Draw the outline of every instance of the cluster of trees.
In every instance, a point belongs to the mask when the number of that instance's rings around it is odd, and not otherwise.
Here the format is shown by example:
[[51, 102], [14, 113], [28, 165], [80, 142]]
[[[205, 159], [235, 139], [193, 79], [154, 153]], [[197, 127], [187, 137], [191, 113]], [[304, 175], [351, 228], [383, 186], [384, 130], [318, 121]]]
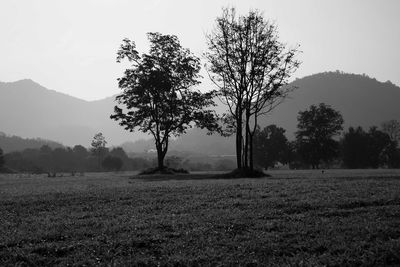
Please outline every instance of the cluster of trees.
[[[91, 149], [87, 149], [81, 145], [77, 145], [72, 148], [66, 148], [62, 147], [53, 149], [45, 145], [38, 149], [27, 149], [17, 152], [11, 152], [4, 155], [0, 148], [0, 171], [9, 171], [33, 173], [47, 173], [51, 176], [64, 173], [68, 173], [74, 175], [78, 173], [102, 171], [136, 171], [157, 166], [157, 160], [151, 156], [144, 157], [143, 155], [138, 155], [134, 157], [128, 157], [124, 150], [120, 147], [109, 149], [108, 148], [102, 149], [101, 153], [95, 152]], [[165, 165], [171, 168], [179, 169], [182, 168], [192, 171], [208, 171], [212, 170], [221, 171], [228, 171], [235, 168], [235, 164], [233, 160], [228, 158], [210, 158], [205, 160], [185, 158], [177, 156], [169, 156], [165, 158]], [[4, 165], [7, 168], [3, 169]], [[101, 159], [99, 162], [99, 155]]]
[[361, 127], [354, 128], [350, 127], [348, 131], [344, 135], [343, 139], [341, 140], [343, 165], [349, 168], [377, 168], [379, 167], [400, 168], [400, 152], [397, 141], [391, 139], [388, 133], [386, 133], [384, 129], [382, 131], [375, 127], [371, 127], [368, 132], [364, 131]]
[[400, 139], [400, 123], [394, 120], [383, 123], [380, 131], [377, 127], [371, 127], [369, 131], [365, 131], [360, 127], [355, 128], [351, 127], [341, 135], [343, 128], [343, 119], [340, 113], [329, 106], [322, 103], [318, 105], [313, 105], [306, 111], [299, 112], [298, 121], [298, 130], [296, 133], [296, 140], [289, 142], [285, 135], [285, 129], [272, 125], [266, 127], [262, 130], [258, 127], [255, 133], [254, 142], [254, 153], [255, 163], [259, 166], [265, 168], [274, 168], [278, 163], [287, 164], [292, 168], [310, 168], [331, 167], [354, 168], [377, 168], [381, 167], [396, 168], [400, 168], [400, 150], [398, 146]]
[[[91, 143], [91, 147], [88, 149], [81, 145], [77, 145], [72, 148], [68, 147], [58, 147], [54, 149], [47, 145], [37, 148], [31, 148], [16, 152], [11, 152], [3, 155], [3, 151], [0, 147], [0, 171], [10, 172], [46, 173], [50, 176], [55, 176], [62, 173], [69, 173], [73, 175], [77, 173], [103, 171], [132, 171], [141, 170], [155, 166], [159, 162], [151, 155], [138, 155], [129, 157], [121, 147], [110, 148], [106, 147], [107, 142], [101, 132], [94, 136]], [[188, 158], [173, 155], [165, 158], [166, 166], [177, 169], [184, 168], [193, 171], [198, 171], [221, 170], [225, 171], [234, 169], [234, 162], [230, 159], [225, 158], [202, 160], [192, 160]], [[6, 168], [3, 169], [4, 163], [6, 163]]]
[[77, 145], [72, 148], [68, 147], [60, 147], [53, 149], [47, 145], [43, 145], [40, 149], [32, 148], [21, 151], [8, 153], [3, 156], [2, 150], [0, 154], [0, 166], [6, 162], [8, 169], [19, 172], [46, 173], [50, 176], [54, 176], [58, 173], [70, 173], [72, 174], [93, 171], [109, 171], [132, 170], [139, 170], [153, 165], [150, 160], [138, 158], [129, 158], [122, 148], [118, 147], [110, 149], [105, 146], [106, 142], [102, 134], [98, 132], [93, 139], [91, 148], [88, 149], [81, 145]]
[[295, 58], [298, 53], [298, 48], [288, 48], [279, 41], [276, 25], [267, 21], [259, 11], [252, 11], [246, 16], [237, 16], [234, 9], [224, 9], [221, 17], [217, 18], [215, 30], [207, 36], [208, 51], [206, 57], [209, 63], [207, 69], [213, 82], [217, 87], [220, 98], [228, 107], [228, 112], [225, 116], [224, 124], [236, 134], [236, 152], [237, 168], [253, 172], [253, 140], [257, 125], [258, 116], [270, 112], [292, 89], [286, 86], [289, 78], [301, 63]]
[[[119, 80], [119, 87], [123, 92], [115, 98], [121, 106], [116, 106], [111, 117], [127, 130], [132, 131], [137, 130], [150, 133], [154, 138], [158, 161], [158, 170], [164, 169], [164, 159], [168, 150], [169, 138], [183, 134], [194, 125], [201, 128], [206, 128], [211, 132], [217, 132], [223, 135], [236, 135], [236, 167], [248, 175], [253, 172], [253, 140], [259, 116], [269, 112], [292, 90], [286, 86], [291, 75], [301, 63], [296, 59], [298, 48], [287, 48], [285, 44], [279, 41], [276, 25], [266, 20], [260, 11], [250, 11], [247, 16], [238, 16], [234, 8], [225, 8], [221, 17], [217, 17], [215, 30], [206, 36], [208, 49], [205, 55], [209, 77], [216, 86], [217, 90], [204, 93], [192, 88], [199, 84], [200, 60], [189, 51], [181, 46], [177, 37], [173, 35], [163, 35], [159, 33], [148, 33], [150, 44], [149, 53], [140, 55], [136, 48], [135, 42], [125, 39], [117, 53], [117, 62], [127, 59], [132, 65]], [[219, 117], [210, 107], [215, 106], [214, 99], [217, 95], [227, 107], [227, 113]]]

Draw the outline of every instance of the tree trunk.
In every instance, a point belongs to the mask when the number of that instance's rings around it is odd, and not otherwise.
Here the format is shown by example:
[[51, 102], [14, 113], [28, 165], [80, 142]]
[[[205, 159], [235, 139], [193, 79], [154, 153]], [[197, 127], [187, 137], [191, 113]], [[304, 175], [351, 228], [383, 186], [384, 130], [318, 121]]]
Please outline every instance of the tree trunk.
[[164, 159], [165, 153], [163, 153], [162, 144], [159, 142], [156, 143], [157, 155], [157, 160], [158, 164], [157, 168], [159, 169], [163, 169], [164, 167]]
[[250, 155], [250, 161], [249, 166], [250, 164], [250, 170], [254, 170], [254, 165], [253, 148], [253, 139], [255, 131], [257, 127], [257, 121], [258, 115], [256, 112], [254, 115], [254, 120], [253, 131], [250, 131], [250, 127], [249, 130], [249, 143], [250, 147], [249, 151]]
[[251, 152], [252, 154], [251, 147], [251, 139], [250, 120], [250, 108], [248, 105], [246, 108], [246, 126], [245, 130], [246, 134], [245, 147], [245, 168], [249, 168], [249, 166], [252, 170], [251, 165], [252, 165], [251, 158]]
[[236, 115], [237, 124], [236, 127], [236, 154], [237, 164], [237, 168], [240, 169], [242, 168], [242, 117], [241, 110], [239, 110]]
[[164, 157], [162, 155], [158, 154], [158, 169], [163, 169], [164, 167]]
[[237, 167], [238, 169], [242, 168], [242, 147], [241, 143], [242, 137], [241, 132], [237, 131], [236, 136], [236, 153]]
[[249, 166], [248, 162], [249, 158], [248, 156], [249, 150], [249, 130], [248, 121], [246, 117], [245, 137], [244, 148], [244, 168], [248, 168]]
[[249, 134], [249, 154], [250, 160], [249, 164], [250, 170], [254, 170], [253, 155], [253, 135], [251, 134]]

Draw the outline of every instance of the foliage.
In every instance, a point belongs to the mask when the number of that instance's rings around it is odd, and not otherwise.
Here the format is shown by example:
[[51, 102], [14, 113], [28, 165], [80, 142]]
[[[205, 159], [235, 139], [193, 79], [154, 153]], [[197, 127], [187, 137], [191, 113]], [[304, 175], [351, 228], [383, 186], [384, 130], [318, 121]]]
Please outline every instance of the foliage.
[[208, 67], [210, 78], [218, 88], [221, 100], [228, 106], [228, 112], [225, 116], [229, 132], [236, 132], [236, 159], [238, 168], [253, 168], [253, 153], [252, 140], [259, 115], [268, 113], [284, 99], [292, 89], [286, 85], [290, 76], [298, 67], [300, 63], [295, 58], [298, 53], [298, 48], [287, 49], [285, 44], [279, 41], [276, 25], [266, 20], [260, 11], [250, 11], [247, 16], [237, 16], [234, 8], [230, 9], [226, 8], [223, 12], [222, 16], [217, 18], [215, 30], [207, 36], [208, 51], [205, 55], [209, 63]]
[[[97, 159], [84, 147], [80, 145], [78, 145], [71, 148], [58, 148], [53, 150], [48, 146], [43, 146], [39, 149], [28, 149], [18, 152], [12, 152], [4, 155], [7, 162], [7, 166], [12, 169], [20, 172], [41, 173], [62, 173], [91, 172], [99, 170]], [[103, 158], [111, 157], [120, 159], [122, 163], [121, 170], [139, 170], [147, 168], [151, 166], [151, 162], [149, 160], [136, 158], [132, 159], [127, 157], [125, 152], [120, 148], [113, 148], [109, 153], [107, 148]], [[115, 165], [109, 169], [106, 170], [116, 170]]]
[[390, 120], [382, 123], [381, 127], [383, 132], [389, 135], [390, 139], [398, 144], [400, 143], [400, 122], [396, 120]]
[[361, 127], [354, 128], [350, 127], [348, 131], [344, 135], [341, 141], [343, 163], [346, 168], [366, 168], [391, 167], [396, 168], [400, 166], [400, 152], [397, 148], [397, 142], [392, 140], [388, 134], [378, 130], [376, 127], [371, 127], [369, 131], [365, 132]]
[[337, 141], [333, 139], [336, 136], [342, 131], [343, 119], [340, 113], [324, 103], [321, 103], [317, 106], [312, 104], [309, 109], [304, 111], [300, 111], [298, 118], [298, 130], [296, 133], [297, 149], [300, 156], [304, 162], [312, 166], [313, 169], [319, 167], [320, 162], [328, 162], [338, 155], [339, 150], [339, 146]]
[[107, 170], [110, 171], [117, 171], [121, 170], [122, 166], [123, 166], [123, 162], [121, 158], [116, 156], [109, 155], [107, 156], [106, 156], [102, 162], [102, 167]]
[[91, 150], [94, 156], [97, 157], [98, 162], [98, 166], [101, 167], [101, 163], [108, 151], [106, 147], [107, 142], [105, 139], [105, 138], [101, 132], [95, 134], [91, 143]]
[[266, 168], [272, 168], [279, 162], [283, 164], [288, 163], [290, 154], [290, 148], [289, 143], [285, 135], [285, 129], [284, 129], [275, 125], [270, 125], [261, 130], [260, 127], [257, 127], [255, 132], [253, 142], [254, 152], [254, 160], [256, 165]]
[[119, 87], [124, 91], [115, 98], [123, 107], [116, 106], [111, 117], [127, 130], [132, 131], [136, 129], [145, 133], [150, 133], [154, 138], [157, 151], [158, 166], [161, 170], [164, 166], [164, 158], [168, 150], [169, 137], [182, 135], [194, 124], [199, 127], [215, 131], [218, 127], [215, 112], [205, 108], [215, 105], [213, 101], [214, 92], [202, 93], [191, 88], [199, 84], [200, 60], [189, 51], [181, 46], [177, 37], [172, 35], [163, 35], [159, 33], [148, 33], [150, 44], [150, 53], [139, 56], [135, 43], [126, 38], [118, 51], [117, 62], [126, 58], [133, 66], [126, 70], [123, 77], [119, 79]]

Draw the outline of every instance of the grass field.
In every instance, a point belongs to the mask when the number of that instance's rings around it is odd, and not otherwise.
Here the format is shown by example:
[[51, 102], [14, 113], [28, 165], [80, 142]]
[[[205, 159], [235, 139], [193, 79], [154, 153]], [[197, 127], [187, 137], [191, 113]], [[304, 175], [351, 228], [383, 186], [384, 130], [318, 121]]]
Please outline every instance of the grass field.
[[271, 171], [272, 177], [257, 179], [215, 180], [201, 174], [176, 176], [172, 179], [160, 176], [145, 180], [138, 178], [132, 180], [130, 173], [112, 174], [88, 174], [83, 177], [0, 176], [0, 266], [89, 265], [123, 266], [130, 265], [178, 266], [237, 265], [261, 266], [270, 265], [321, 266], [364, 265], [368, 266], [385, 265], [400, 266], [400, 172], [391, 170], [359, 171], [328, 170], [323, 174], [319, 171]]

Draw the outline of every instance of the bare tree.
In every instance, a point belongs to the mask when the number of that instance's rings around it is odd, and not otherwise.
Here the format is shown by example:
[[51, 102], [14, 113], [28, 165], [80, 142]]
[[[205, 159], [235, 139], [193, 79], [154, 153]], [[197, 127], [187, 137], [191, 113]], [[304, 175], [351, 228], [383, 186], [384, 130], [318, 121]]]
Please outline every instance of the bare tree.
[[251, 12], [246, 16], [237, 16], [234, 8], [229, 9], [225, 8], [221, 17], [217, 18], [215, 28], [212, 33], [207, 35], [208, 52], [204, 54], [208, 61], [207, 70], [212, 81], [218, 87], [221, 100], [228, 108], [227, 118], [236, 135], [236, 151], [237, 165], [238, 169], [247, 168], [253, 170], [252, 141], [257, 124], [258, 117], [271, 111], [284, 99], [293, 88], [286, 86], [290, 77], [300, 64], [296, 57], [299, 47], [289, 48], [278, 40], [277, 26], [265, 19], [262, 13], [256, 10]]

